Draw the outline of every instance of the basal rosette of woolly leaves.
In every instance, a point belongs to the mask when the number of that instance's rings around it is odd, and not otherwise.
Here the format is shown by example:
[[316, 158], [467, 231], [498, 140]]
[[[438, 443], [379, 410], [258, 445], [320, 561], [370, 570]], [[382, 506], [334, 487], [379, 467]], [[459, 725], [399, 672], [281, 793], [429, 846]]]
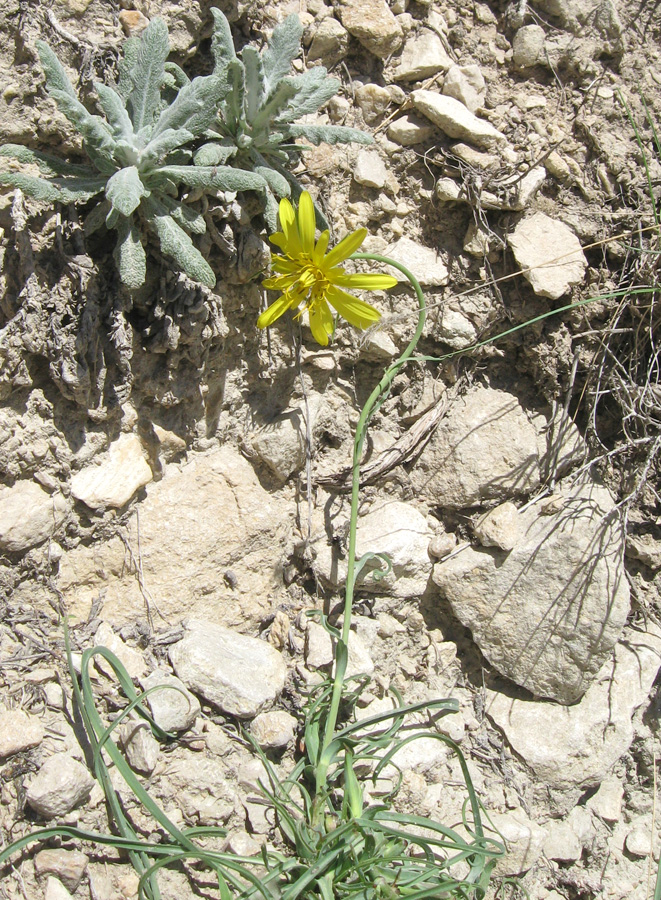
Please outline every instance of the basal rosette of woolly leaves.
[[[122, 282], [133, 290], [145, 282], [146, 256], [143, 241], [146, 228], [158, 238], [162, 252], [190, 277], [213, 288], [216, 281], [212, 268], [193, 244], [190, 234], [203, 234], [207, 227], [201, 214], [179, 199], [180, 189], [193, 188], [226, 191], [256, 190], [264, 194], [267, 186], [261, 174], [221, 165], [193, 166], [190, 144], [209, 130], [215, 120], [217, 109], [233, 86], [227, 64], [217, 65], [211, 75], [189, 79], [177, 65], [166, 62], [170, 49], [167, 25], [156, 17], [139, 37], [125, 41], [117, 86], [94, 84], [102, 116], [91, 114], [78, 99], [62, 65], [46, 43], [36, 42], [48, 93], [81, 135], [91, 166], [75, 165], [45, 153], [9, 143], [0, 148], [0, 156], [39, 167], [42, 178], [15, 171], [0, 172], [0, 184], [19, 188], [29, 195], [45, 202], [84, 203], [96, 196], [100, 200], [86, 217], [84, 229], [88, 235], [103, 225], [118, 232], [114, 253]], [[213, 36], [214, 58], [222, 59], [223, 48], [218, 47], [219, 36]]]
[[[291, 76], [292, 64], [301, 51], [302, 26], [296, 13], [291, 15], [275, 28], [268, 46], [260, 53], [252, 46], [247, 46], [236, 56], [228, 20], [219, 9], [211, 9], [214, 19], [214, 51], [216, 69], [226, 67], [230, 87], [219, 105], [219, 117], [214, 128], [218, 138], [205, 144], [195, 154], [195, 164], [203, 166], [222, 164], [231, 159], [237, 165], [261, 175], [268, 184], [266, 218], [271, 232], [277, 228], [277, 198], [298, 196], [303, 189], [289, 170], [306, 147], [295, 142], [302, 138], [314, 145], [355, 142], [365, 144], [373, 142], [371, 136], [356, 129], [340, 126], [305, 124], [298, 122], [303, 117], [317, 112], [340, 89], [340, 81], [330, 76], [323, 66], [313, 67], [299, 75]], [[317, 209], [320, 224], [326, 224]]]

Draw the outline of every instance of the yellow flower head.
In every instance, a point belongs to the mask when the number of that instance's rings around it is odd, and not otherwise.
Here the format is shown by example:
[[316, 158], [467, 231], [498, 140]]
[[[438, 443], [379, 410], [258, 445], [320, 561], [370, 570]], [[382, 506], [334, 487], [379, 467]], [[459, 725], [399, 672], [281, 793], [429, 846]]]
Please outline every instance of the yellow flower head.
[[348, 235], [328, 253], [329, 230], [323, 231], [315, 244], [315, 215], [313, 203], [309, 193], [305, 191], [301, 194], [297, 213], [287, 199], [280, 200], [279, 215], [282, 230], [269, 238], [283, 253], [273, 257], [273, 270], [277, 274], [262, 281], [265, 288], [282, 291], [282, 295], [259, 316], [257, 323], [258, 328], [268, 327], [289, 309], [297, 309], [303, 304], [308, 311], [311, 330], [316, 342], [325, 347], [333, 330], [333, 319], [329, 304], [353, 326], [364, 329], [378, 321], [381, 314], [371, 305], [346, 292], [343, 288], [366, 289], [389, 289], [398, 282], [392, 276], [373, 273], [365, 274], [349, 274], [339, 265], [358, 250], [368, 233], [363, 227]]

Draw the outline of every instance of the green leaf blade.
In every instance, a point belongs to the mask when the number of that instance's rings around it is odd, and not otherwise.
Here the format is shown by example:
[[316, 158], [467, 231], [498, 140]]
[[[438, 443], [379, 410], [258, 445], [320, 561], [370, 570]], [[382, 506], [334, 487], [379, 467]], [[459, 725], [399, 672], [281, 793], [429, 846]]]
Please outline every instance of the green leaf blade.
[[119, 270], [121, 281], [131, 289], [137, 289], [144, 284], [146, 276], [146, 255], [140, 239], [138, 230], [130, 218], [120, 216], [116, 225], [118, 233], [118, 240], [113, 254]]
[[125, 217], [130, 217], [137, 208], [144, 197], [148, 196], [149, 192], [142, 182], [138, 169], [134, 166], [123, 168], [114, 174], [107, 182], [105, 193], [113, 208]]
[[292, 64], [300, 51], [303, 28], [299, 18], [296, 14], [292, 14], [274, 29], [269, 45], [262, 55], [265, 84], [267, 96], [276, 88], [281, 80], [290, 73]]
[[128, 97], [127, 104], [135, 133], [142, 129], [151, 127], [160, 102], [161, 94], [161, 87], [165, 70], [165, 62], [170, 51], [168, 29], [162, 18], [154, 18], [142, 34], [139, 47], [131, 73], [133, 87]]
[[211, 288], [215, 287], [216, 277], [210, 266], [199, 251], [195, 247], [187, 233], [177, 224], [165, 208], [151, 197], [144, 201], [147, 224], [152, 227], [158, 238], [162, 251], [166, 256], [170, 256], [185, 273], [195, 280]]

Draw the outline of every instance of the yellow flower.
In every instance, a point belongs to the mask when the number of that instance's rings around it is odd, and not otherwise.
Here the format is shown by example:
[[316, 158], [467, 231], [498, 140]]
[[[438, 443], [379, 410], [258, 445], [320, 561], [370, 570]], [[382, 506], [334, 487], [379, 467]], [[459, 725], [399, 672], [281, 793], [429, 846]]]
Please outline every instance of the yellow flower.
[[297, 214], [288, 199], [280, 200], [279, 215], [282, 230], [269, 238], [283, 253], [273, 257], [273, 270], [277, 274], [262, 281], [265, 288], [282, 291], [282, 295], [259, 316], [257, 323], [258, 328], [268, 327], [289, 309], [298, 309], [303, 303], [308, 312], [313, 337], [320, 345], [326, 346], [333, 331], [333, 319], [329, 304], [353, 326], [364, 329], [378, 321], [381, 314], [371, 305], [346, 292], [343, 288], [366, 289], [389, 289], [398, 282], [392, 276], [373, 273], [365, 274], [349, 274], [339, 265], [358, 250], [368, 233], [363, 227], [348, 235], [328, 253], [329, 230], [323, 231], [315, 244], [315, 215], [313, 203], [309, 193], [305, 191], [301, 194]]

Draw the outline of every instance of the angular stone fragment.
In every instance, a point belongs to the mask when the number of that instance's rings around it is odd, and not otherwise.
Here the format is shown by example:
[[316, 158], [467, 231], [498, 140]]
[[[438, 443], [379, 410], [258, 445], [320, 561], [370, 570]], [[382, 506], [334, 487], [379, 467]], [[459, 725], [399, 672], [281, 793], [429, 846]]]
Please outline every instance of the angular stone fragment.
[[133, 434], [123, 434], [110, 445], [107, 455], [100, 464], [86, 467], [74, 475], [71, 481], [71, 489], [73, 496], [91, 509], [120, 508], [127, 504], [137, 491], [151, 481], [153, 477], [151, 469], [144, 456], [139, 438]]
[[332, 16], [326, 16], [317, 27], [307, 55], [309, 61], [321, 60], [328, 66], [333, 65], [343, 59], [349, 49], [349, 33], [339, 21]]
[[406, 40], [398, 63], [394, 71], [394, 78], [398, 81], [415, 81], [427, 78], [449, 69], [454, 63], [447, 53], [439, 36], [434, 32], [428, 29], [423, 29], [420, 33], [412, 36]]
[[521, 522], [518, 509], [513, 503], [507, 501], [483, 515], [474, 526], [473, 532], [478, 541], [484, 546], [497, 547], [507, 552], [513, 549], [519, 538], [521, 531]]
[[40, 720], [35, 716], [31, 715], [20, 709], [13, 709], [9, 710], [0, 710], [0, 761], [11, 756], [31, 749], [39, 745], [44, 737], [44, 730]]
[[513, 46], [513, 63], [518, 68], [528, 68], [545, 62], [544, 48], [545, 44], [545, 31], [540, 25], [530, 24], [519, 28], [514, 37]]
[[476, 116], [466, 108], [464, 104], [452, 97], [446, 96], [427, 90], [420, 89], [413, 92], [412, 97], [416, 110], [425, 116], [450, 137], [473, 143], [480, 147], [487, 148], [506, 143], [506, 137], [487, 121]]
[[523, 809], [519, 808], [505, 813], [490, 812], [489, 817], [497, 832], [504, 838], [507, 852], [504, 857], [497, 862], [494, 871], [498, 876], [509, 875], [518, 875], [528, 870], [534, 865], [541, 854], [546, 831], [528, 817]]
[[145, 775], [151, 775], [158, 761], [159, 755], [159, 745], [152, 733], [151, 728], [147, 722], [141, 719], [137, 719], [124, 723], [120, 728], [119, 738], [125, 752], [127, 760], [133, 770]]
[[163, 670], [158, 670], [141, 680], [142, 689], [146, 691], [159, 686], [159, 690], [150, 691], [147, 700], [152, 716], [156, 722], [164, 731], [176, 733], [187, 730], [193, 724], [201, 709], [199, 702], [195, 696], [188, 690], [179, 678]]
[[553, 299], [558, 299], [569, 291], [572, 285], [581, 283], [584, 278], [587, 262], [578, 239], [567, 225], [540, 212], [538, 212], [520, 221], [508, 240], [517, 263], [521, 267], [524, 277], [528, 280], [536, 294]]
[[259, 714], [253, 721], [249, 730], [252, 736], [263, 750], [279, 750], [283, 749], [293, 742], [297, 723], [296, 718], [283, 710], [272, 710]]
[[647, 700], [661, 663], [661, 629], [650, 624], [648, 632], [629, 630], [624, 641], [615, 647], [614, 659], [607, 662], [580, 702], [572, 706], [562, 706], [547, 702], [516, 700], [492, 691], [487, 692], [486, 713], [505, 734], [509, 744], [550, 788], [565, 790], [576, 787], [582, 789], [599, 785], [616, 762], [628, 749], [634, 737], [633, 713]]
[[49, 876], [47, 880], [46, 888], [44, 896], [44, 900], [72, 900], [72, 896], [59, 879], [53, 876]]
[[437, 429], [410, 472], [411, 481], [415, 490], [436, 505], [457, 508], [473, 506], [489, 500], [502, 500], [534, 490], [539, 482], [539, 454], [536, 430], [513, 394], [478, 386], [456, 402]]
[[95, 782], [87, 768], [68, 754], [63, 752], [49, 757], [29, 785], [27, 791], [27, 801], [32, 809], [44, 818], [48, 819], [68, 813], [87, 799]]
[[306, 462], [306, 431], [304, 410], [297, 408], [282, 414], [272, 422], [260, 428], [250, 439], [250, 443], [257, 456], [267, 466], [280, 482], [284, 483], [290, 475], [300, 470]]
[[357, 88], [355, 94], [355, 103], [360, 108], [366, 123], [371, 124], [379, 120], [387, 110], [393, 100], [388, 89], [376, 84], [368, 83]]
[[615, 505], [607, 489], [587, 483], [573, 489], [559, 513], [545, 516], [537, 505], [519, 513], [521, 536], [505, 560], [487, 551], [469, 548], [448, 561], [435, 565], [433, 578], [463, 624], [472, 630], [477, 645], [498, 671], [538, 696], [553, 698], [561, 703], [573, 703], [583, 695], [613, 651], [629, 612], [629, 586], [621, 563], [623, 538], [618, 520], [607, 517]]
[[44, 542], [64, 521], [67, 511], [67, 502], [61, 493], [50, 494], [35, 482], [26, 480], [16, 482], [11, 488], [0, 487], [0, 551], [13, 552], [21, 552]]
[[483, 105], [486, 92], [486, 83], [478, 65], [471, 65], [461, 66], [453, 64], [446, 75], [443, 84], [443, 94], [452, 97], [464, 104], [471, 113], [475, 113]]
[[[446, 285], [448, 280], [448, 270], [438, 252], [414, 241], [407, 237], [401, 237], [393, 245], [388, 248], [387, 255], [396, 261], [406, 266], [422, 285], [430, 287]], [[389, 274], [393, 275], [400, 282], [408, 283], [408, 279], [399, 270], [389, 270]]]
[[377, 152], [370, 150], [364, 150], [359, 152], [353, 174], [354, 180], [358, 183], [370, 188], [382, 188], [386, 183], [388, 175], [388, 171], [383, 161]]
[[51, 875], [57, 877], [69, 891], [74, 892], [78, 887], [84, 875], [88, 865], [88, 857], [79, 850], [55, 849], [45, 849], [36, 854], [34, 861], [35, 871], [38, 877], [42, 877]]
[[389, 139], [403, 146], [412, 146], [423, 142], [430, 139], [434, 132], [432, 126], [415, 117], [404, 115], [390, 123], [387, 134]]
[[286, 667], [281, 655], [274, 647], [265, 641], [243, 635], [207, 621], [190, 620], [185, 624], [186, 632], [184, 638], [170, 648], [170, 660], [178, 677], [190, 688], [225, 712], [240, 718], [252, 718], [275, 700], [285, 685]]
[[343, 25], [366, 49], [377, 57], [384, 58], [397, 50], [402, 45], [403, 33], [399, 23], [384, 0], [339, 0], [338, 4], [340, 19]]
[[[368, 551], [388, 554], [393, 569], [382, 577], [374, 578], [371, 573], [384, 568], [377, 560], [366, 564], [359, 576], [358, 587], [360, 591], [394, 594], [400, 597], [419, 596], [427, 586], [432, 565], [428, 550], [433, 534], [424, 516], [414, 507], [400, 501], [391, 501], [380, 504], [359, 518], [357, 534], [357, 558]], [[338, 551], [337, 546], [329, 542], [325, 533], [315, 544], [317, 555], [315, 566], [318, 576], [326, 583], [335, 587], [343, 584], [346, 577], [346, 556]]]

